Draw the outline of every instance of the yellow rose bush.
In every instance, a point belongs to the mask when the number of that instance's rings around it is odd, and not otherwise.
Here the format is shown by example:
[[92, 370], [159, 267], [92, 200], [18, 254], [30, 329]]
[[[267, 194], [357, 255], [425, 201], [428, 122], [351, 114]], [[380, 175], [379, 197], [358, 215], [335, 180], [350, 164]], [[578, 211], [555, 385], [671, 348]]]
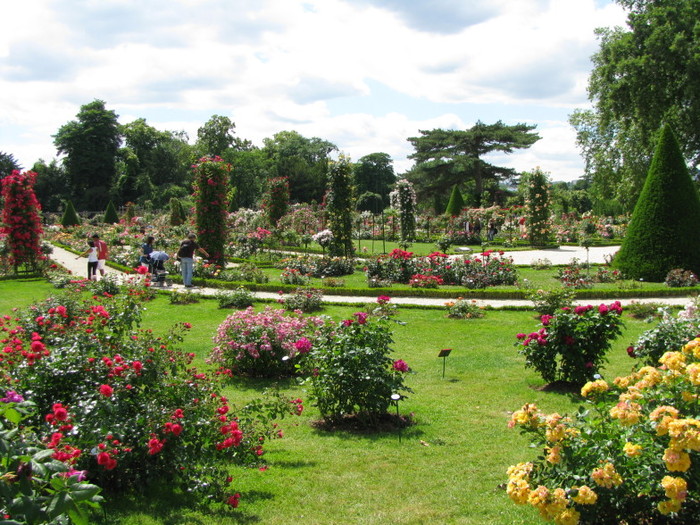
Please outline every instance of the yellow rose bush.
[[648, 523], [696, 523], [700, 507], [700, 383], [698, 375], [700, 364], [700, 337], [683, 346], [681, 351], [663, 353], [658, 367], [644, 366], [628, 376], [616, 378], [611, 384], [601, 378], [587, 383], [580, 390], [585, 402], [574, 417], [543, 413], [533, 404], [527, 404], [513, 413], [509, 425], [528, 435], [542, 452], [536, 460], [512, 466], [508, 469], [507, 495], [516, 503], [536, 507], [543, 519], [559, 524]]

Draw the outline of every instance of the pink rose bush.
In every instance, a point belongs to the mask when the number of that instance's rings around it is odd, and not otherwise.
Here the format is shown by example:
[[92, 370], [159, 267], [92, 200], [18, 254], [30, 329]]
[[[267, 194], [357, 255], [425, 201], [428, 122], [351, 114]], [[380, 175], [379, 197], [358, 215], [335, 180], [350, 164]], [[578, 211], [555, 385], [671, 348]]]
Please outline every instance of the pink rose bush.
[[301, 352], [295, 344], [301, 339], [307, 337], [311, 339], [324, 322], [320, 317], [306, 317], [300, 312], [287, 312], [283, 310], [267, 307], [261, 312], [257, 313], [251, 307], [245, 310], [236, 312], [226, 318], [218, 328], [214, 340], [215, 346], [210, 356], [210, 361], [226, 367], [236, 374], [260, 377], [274, 377], [294, 374], [296, 366], [308, 352]]

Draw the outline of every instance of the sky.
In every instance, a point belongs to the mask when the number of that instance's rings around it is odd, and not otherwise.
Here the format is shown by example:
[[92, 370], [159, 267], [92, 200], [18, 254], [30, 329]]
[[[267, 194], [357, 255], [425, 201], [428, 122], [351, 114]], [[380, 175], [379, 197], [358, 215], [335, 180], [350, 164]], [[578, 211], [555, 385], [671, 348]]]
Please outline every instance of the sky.
[[52, 138], [63, 124], [75, 119], [81, 106], [100, 98], [124, 125], [140, 117], [159, 130], [185, 131], [193, 143], [198, 129], [213, 115], [227, 116], [235, 123], [237, 136], [262, 147], [264, 139], [282, 131], [296, 131], [308, 138], [317, 137], [331, 142], [354, 161], [373, 152], [388, 152], [398, 175], [410, 169], [413, 149], [407, 139], [429, 129], [468, 129], [477, 122], [534, 125], [542, 139], [529, 149], [487, 159], [522, 172], [540, 168], [554, 180], [572, 181], [583, 175], [583, 161], [567, 118], [575, 109], [589, 107], [586, 88], [592, 66], [590, 58], [598, 49], [595, 27], [625, 26], [625, 12], [610, 0], [32, 0], [4, 1], [0, 5], [0, 17], [4, 22], [0, 37], [0, 151], [12, 154], [26, 170], [39, 159], [49, 162], [58, 156]]

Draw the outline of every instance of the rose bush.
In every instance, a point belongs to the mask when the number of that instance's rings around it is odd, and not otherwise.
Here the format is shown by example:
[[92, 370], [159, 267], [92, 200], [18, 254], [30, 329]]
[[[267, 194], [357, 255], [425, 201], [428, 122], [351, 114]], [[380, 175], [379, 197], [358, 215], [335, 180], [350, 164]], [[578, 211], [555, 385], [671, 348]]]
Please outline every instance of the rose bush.
[[514, 502], [536, 506], [543, 518], [560, 523], [696, 523], [700, 504], [700, 421], [698, 417], [698, 398], [700, 391], [700, 339], [694, 339], [680, 350], [664, 353], [657, 368], [645, 366], [628, 376], [616, 378], [612, 384], [600, 379], [587, 383], [580, 392], [588, 401], [573, 418], [541, 413], [535, 405], [527, 404], [512, 415], [510, 426], [531, 437], [534, 445], [543, 451], [537, 460], [509, 467], [507, 493]]
[[268, 377], [291, 375], [295, 372], [295, 365], [301, 361], [308, 352], [307, 348], [299, 349], [295, 344], [303, 338], [311, 337], [325, 321], [318, 317], [304, 317], [301, 312], [288, 312], [267, 306], [262, 312], [256, 313], [252, 307], [232, 314], [225, 319], [218, 328], [214, 340], [215, 346], [210, 356], [211, 361], [225, 366], [235, 374]]
[[176, 325], [169, 334], [161, 336], [138, 329], [140, 318], [140, 294], [127, 292], [112, 296], [108, 294], [84, 298], [76, 292], [54, 297], [30, 307], [14, 317], [6, 316], [0, 320], [4, 348], [0, 360], [0, 376], [4, 386], [19, 392], [38, 407], [38, 414], [27, 422], [36, 427], [58, 459], [68, 461], [77, 470], [86, 470], [88, 478], [110, 493], [156, 482], [201, 497], [202, 501], [226, 501], [231, 495], [227, 480], [229, 466], [253, 464], [260, 461], [265, 440], [278, 436], [271, 419], [296, 411], [296, 405], [277, 395], [239, 408], [219, 393], [219, 379], [224, 375], [200, 371], [191, 364], [194, 356], [177, 349], [187, 324]]
[[621, 317], [622, 309], [618, 300], [608, 305], [602, 304], [596, 308], [590, 305], [561, 309], [553, 315], [542, 315], [539, 329], [528, 334], [522, 333], [517, 335], [518, 341], [514, 344], [519, 348], [519, 353], [525, 356], [525, 365], [536, 369], [546, 382], [562, 381], [580, 385], [593, 378], [597, 373], [613, 340], [621, 334]]

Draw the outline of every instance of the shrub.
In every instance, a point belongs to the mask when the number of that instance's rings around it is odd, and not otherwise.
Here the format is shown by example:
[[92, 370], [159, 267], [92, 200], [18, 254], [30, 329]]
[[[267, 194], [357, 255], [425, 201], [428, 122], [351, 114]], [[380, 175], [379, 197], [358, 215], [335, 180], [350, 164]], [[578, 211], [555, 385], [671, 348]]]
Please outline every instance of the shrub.
[[510, 425], [530, 437], [533, 445], [543, 451], [536, 460], [511, 466], [508, 470], [507, 494], [515, 503], [534, 505], [544, 518], [559, 523], [696, 523], [699, 510], [700, 493], [697, 481], [700, 476], [700, 464], [696, 455], [700, 448], [700, 425], [697, 418], [698, 371], [700, 367], [700, 339], [695, 339], [678, 351], [663, 354], [660, 368], [646, 366], [628, 376], [616, 378], [612, 385], [601, 379], [585, 384], [580, 393], [589, 400], [574, 418], [543, 414], [532, 403], [513, 413]]
[[257, 313], [251, 308], [231, 314], [219, 326], [214, 337], [215, 346], [210, 357], [212, 362], [219, 363], [232, 370], [234, 374], [261, 377], [276, 377], [295, 374], [295, 365], [309, 352], [307, 344], [323, 321], [320, 317], [305, 317], [299, 312], [284, 313], [284, 310], [267, 307], [261, 312]]
[[693, 272], [677, 268], [669, 271], [665, 278], [665, 284], [670, 287], [695, 287], [698, 283], [698, 278]]
[[217, 299], [219, 308], [230, 308], [243, 309], [252, 306], [254, 302], [253, 294], [249, 290], [242, 286], [241, 286], [236, 289], [231, 291], [227, 290], [218, 290], [214, 297]]
[[538, 289], [527, 294], [527, 299], [533, 302], [535, 310], [541, 315], [552, 315], [563, 308], [572, 306], [576, 294], [573, 290], [566, 288], [561, 289], [547, 290]]
[[70, 515], [74, 523], [88, 523], [88, 512], [99, 507], [101, 501], [100, 488], [85, 481], [86, 473], [73, 467], [75, 461], [72, 455], [59, 452], [53, 446], [53, 439], [47, 446], [24, 421], [36, 414], [36, 406], [11, 389], [5, 392], [0, 402], [0, 448], [3, 452], [3, 484], [0, 493], [0, 508], [5, 516], [5, 523], [67, 523]]
[[635, 206], [628, 228], [620, 249], [614, 258], [613, 265], [631, 279], [641, 279], [660, 283], [671, 269], [678, 268], [688, 269], [697, 275], [700, 271], [700, 229], [696, 227], [700, 222], [700, 202], [697, 191], [689, 174], [683, 154], [669, 125], [664, 125], [642, 191]]
[[664, 309], [666, 308], [664, 304], [657, 302], [641, 302], [632, 300], [625, 308], [628, 315], [634, 319], [645, 320], [660, 319], [663, 315]]
[[594, 278], [594, 281], [600, 283], [610, 283], [622, 280], [624, 275], [618, 270], [613, 270], [603, 267], [599, 267]]
[[200, 295], [192, 292], [188, 290], [183, 291], [179, 291], [173, 290], [169, 295], [169, 300], [170, 304], [177, 305], [184, 305], [198, 303], [200, 299]]
[[17, 320], [6, 318], [0, 323], [0, 329], [14, 339], [14, 345], [0, 365], [3, 380], [36, 404], [39, 410], [28, 424], [38, 426], [56, 455], [72, 458], [75, 470], [88, 470], [88, 476], [107, 491], [114, 492], [156, 483], [192, 494], [204, 501], [224, 502], [230, 497], [227, 476], [231, 464], [247, 465], [259, 462], [264, 441], [277, 435], [270, 419], [295, 410], [289, 400], [277, 396], [238, 408], [218, 393], [218, 375], [203, 374], [191, 365], [194, 356], [178, 349], [186, 323], [177, 325], [164, 337], [137, 329], [141, 310], [138, 295], [126, 292], [116, 296], [81, 299], [75, 294], [51, 298], [24, 311]]
[[414, 274], [410, 279], [408, 283], [411, 287], [416, 288], [438, 288], [439, 285], [443, 284], [443, 280], [439, 277], [434, 275]]
[[9, 249], [9, 257], [8, 264], [14, 267], [15, 271], [24, 265], [33, 271], [38, 270], [39, 261], [45, 259], [41, 250], [41, 236], [43, 232], [40, 215], [41, 208], [34, 192], [34, 186], [37, 174], [31, 171], [21, 173], [16, 169], [10, 174], [1, 179], [3, 205], [2, 214], [2, 222], [0, 230]]
[[578, 306], [573, 309], [566, 308], [553, 315], [543, 315], [541, 319], [542, 325], [538, 331], [528, 334], [518, 333], [516, 345], [519, 349], [519, 353], [525, 356], [526, 367], [532, 367], [548, 382], [562, 381], [576, 385], [582, 385], [596, 375], [614, 339], [620, 335], [622, 322], [620, 318], [622, 311], [619, 300], [609, 305], [601, 304], [597, 309], [590, 305]]
[[221, 266], [225, 265], [224, 250], [226, 243], [227, 229], [226, 225], [227, 211], [227, 188], [230, 175], [231, 165], [225, 162], [219, 156], [200, 158], [194, 166], [194, 182], [195, 218], [197, 231], [201, 238], [201, 242], [209, 256], [210, 261]]
[[244, 263], [237, 267], [223, 270], [219, 276], [219, 279], [230, 281], [242, 281], [258, 283], [265, 283], [269, 282], [269, 278], [263, 270], [251, 263]]
[[329, 227], [333, 234], [328, 246], [328, 251], [331, 256], [352, 257], [353, 253], [352, 230], [353, 193], [352, 188], [352, 165], [349, 158], [341, 154], [338, 160], [329, 162], [328, 181], [328, 191], [326, 195], [326, 210]]
[[78, 226], [81, 224], [81, 220], [76, 212], [76, 211], [72, 202], [68, 201], [65, 208], [61, 221], [61, 225], [64, 227]]
[[556, 278], [559, 279], [564, 287], [576, 289], [588, 289], [593, 287], [593, 280], [588, 273], [589, 268], [587, 264], [579, 261], [578, 259], [574, 258], [569, 264], [563, 268], [559, 269]]
[[107, 206], [105, 213], [103, 222], [106, 224], [115, 224], [119, 222], [119, 218], [114, 203], [110, 200]]
[[345, 280], [340, 278], [332, 277], [326, 277], [322, 279], [322, 285], [326, 287], [332, 288], [339, 287], [344, 287], [345, 285]]
[[403, 395], [412, 391], [404, 383], [405, 374], [409, 369], [404, 361], [391, 359], [391, 332], [386, 318], [373, 319], [365, 312], [357, 312], [349, 319], [322, 327], [321, 332], [315, 341], [303, 368], [308, 375], [310, 394], [324, 419], [333, 422], [351, 414], [370, 424], [375, 422], [386, 413], [392, 402], [391, 395]]
[[478, 306], [476, 300], [467, 300], [459, 298], [455, 301], [450, 301], [445, 303], [448, 312], [447, 317], [457, 319], [466, 319], [481, 318], [485, 316], [485, 312], [484, 309]]
[[286, 310], [294, 311], [299, 310], [307, 313], [316, 311], [322, 308], [323, 293], [322, 291], [314, 288], [306, 287], [298, 288], [280, 300], [280, 302]]
[[667, 308], [662, 308], [662, 318], [655, 327], [642, 333], [634, 344], [628, 347], [628, 353], [631, 357], [640, 359], [645, 365], [656, 366], [664, 353], [668, 351], [678, 351], [689, 341], [700, 334], [700, 320], [697, 316], [697, 312], [693, 311], [693, 315], [687, 315], [688, 309], [673, 317]]
[[552, 263], [549, 259], [545, 258], [538, 258], [540, 259], [533, 260], [530, 265], [532, 269], [537, 270], [548, 270], [552, 268]]
[[298, 285], [307, 285], [310, 281], [310, 274], [305, 274], [298, 270], [294, 268], [285, 268], [280, 277], [280, 279], [283, 284]]

